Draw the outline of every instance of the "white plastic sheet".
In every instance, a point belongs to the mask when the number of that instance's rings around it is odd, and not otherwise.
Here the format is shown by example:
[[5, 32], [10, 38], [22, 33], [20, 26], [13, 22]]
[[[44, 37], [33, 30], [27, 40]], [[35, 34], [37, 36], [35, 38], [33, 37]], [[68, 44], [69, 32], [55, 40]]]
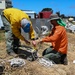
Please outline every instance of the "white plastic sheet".
[[25, 60], [24, 60], [20, 58], [14, 58], [9, 60], [11, 67], [20, 67], [26, 64]]
[[73, 60], [74, 65], [75, 64], [75, 60]]
[[50, 60], [47, 60], [43, 58], [41, 58], [40, 60], [39, 58], [39, 63], [46, 67], [49, 67], [54, 65], [54, 62]]

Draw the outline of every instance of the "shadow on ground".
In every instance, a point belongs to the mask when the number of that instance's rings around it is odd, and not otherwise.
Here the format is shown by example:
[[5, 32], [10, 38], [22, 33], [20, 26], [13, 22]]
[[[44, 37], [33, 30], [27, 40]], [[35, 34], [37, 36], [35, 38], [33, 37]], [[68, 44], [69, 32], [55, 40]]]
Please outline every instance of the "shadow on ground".
[[18, 52], [19, 57], [25, 59], [27, 59], [31, 54], [31, 53], [25, 50], [21, 49], [19, 49]]

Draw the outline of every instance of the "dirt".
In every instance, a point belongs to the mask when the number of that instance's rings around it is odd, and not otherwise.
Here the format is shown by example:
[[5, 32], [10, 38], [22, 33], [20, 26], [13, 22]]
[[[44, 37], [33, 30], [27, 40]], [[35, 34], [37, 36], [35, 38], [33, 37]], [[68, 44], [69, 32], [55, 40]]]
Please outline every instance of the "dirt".
[[[12, 58], [14, 57], [7, 55], [6, 50], [6, 46], [5, 41], [0, 41], [0, 61], [1, 64], [5, 66], [5, 68], [3, 72], [3, 75], [75, 75], [75, 64], [73, 64], [73, 60], [75, 60], [75, 34], [71, 33], [67, 33], [68, 37], [68, 65], [60, 65], [62, 64], [51, 66], [53, 67], [46, 67], [41, 65], [38, 61], [39, 60], [32, 61], [34, 62], [27, 61], [27, 60], [23, 58], [25, 60], [26, 64], [26, 65], [22, 67], [12, 68], [8, 62], [7, 61]], [[45, 43], [46, 44], [41, 45], [40, 49], [39, 49], [38, 53], [41, 55], [43, 50], [49, 46], [49, 45]], [[2, 62], [4, 61], [4, 63], [1, 63]]]

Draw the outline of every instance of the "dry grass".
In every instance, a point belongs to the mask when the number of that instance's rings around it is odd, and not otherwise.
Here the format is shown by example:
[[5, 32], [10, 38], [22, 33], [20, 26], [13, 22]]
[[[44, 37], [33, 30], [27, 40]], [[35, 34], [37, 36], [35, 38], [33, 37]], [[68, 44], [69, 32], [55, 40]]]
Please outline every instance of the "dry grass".
[[[67, 65], [59, 65], [61, 64], [57, 65], [52, 66], [54, 67], [48, 67], [50, 68], [45, 67], [38, 63], [38, 60], [31, 62], [30, 62], [26, 60], [24, 61], [26, 61], [26, 65], [22, 67], [18, 68], [14, 68], [10, 67], [9, 63], [6, 61], [9, 60], [9, 59], [14, 57], [9, 56], [6, 54], [6, 50], [4, 49], [6, 49], [5, 45], [6, 47], [5, 42], [3, 38], [0, 42], [0, 60], [1, 58], [3, 62], [4, 59], [5, 63], [2, 64], [5, 66], [4, 73], [3, 75], [75, 75], [75, 64], [73, 64], [73, 60], [75, 60], [75, 34], [70, 33], [66, 33], [68, 34], [68, 42], [69, 40], [68, 49], [68, 60], [69, 64]], [[41, 55], [41, 54], [43, 50], [44, 49], [48, 47], [50, 45], [44, 44], [43, 45], [39, 50], [40, 51], [38, 51], [40, 55]], [[1, 34], [0, 35], [0, 36], [4, 37], [4, 33], [3, 33]]]
[[0, 42], [4, 40], [5, 40], [4, 31], [5, 30], [0, 30]]

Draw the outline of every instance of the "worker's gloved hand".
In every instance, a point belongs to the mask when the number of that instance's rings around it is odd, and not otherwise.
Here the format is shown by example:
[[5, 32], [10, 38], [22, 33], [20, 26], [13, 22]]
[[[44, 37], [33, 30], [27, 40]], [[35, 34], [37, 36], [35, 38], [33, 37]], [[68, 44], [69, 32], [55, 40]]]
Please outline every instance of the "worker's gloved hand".
[[39, 42], [40, 43], [42, 44], [43, 42], [41, 38]]
[[33, 47], [34, 46], [36, 46], [36, 41], [34, 39], [32, 42]]
[[43, 44], [42, 39], [38, 40], [36, 40], [37, 44], [40, 44], [38, 43], [42, 44], [42, 42]]
[[42, 41], [42, 39], [38, 40], [35, 40], [36, 44], [36, 45], [44, 43]]

